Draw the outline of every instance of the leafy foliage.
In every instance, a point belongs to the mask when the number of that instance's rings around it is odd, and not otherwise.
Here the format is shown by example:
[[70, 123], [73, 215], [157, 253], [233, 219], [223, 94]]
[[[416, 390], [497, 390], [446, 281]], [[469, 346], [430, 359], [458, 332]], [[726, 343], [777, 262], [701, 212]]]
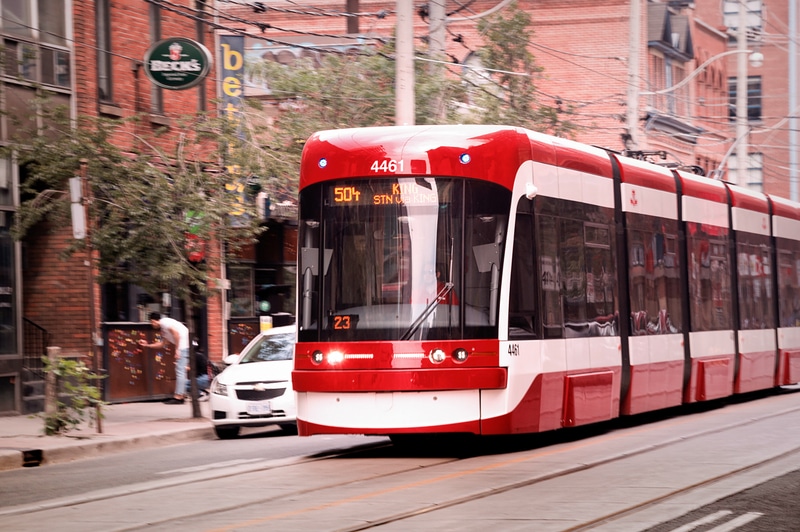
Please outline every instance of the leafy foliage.
[[[29, 133], [27, 142], [19, 142], [13, 149], [26, 177], [21, 185], [23, 201], [15, 219], [14, 236], [21, 240], [37, 224], [46, 219], [56, 227], [70, 226], [70, 199], [67, 187], [67, 178], [84, 174], [89, 187], [89, 211], [91, 247], [96, 251], [98, 282], [132, 282], [153, 293], [169, 287], [183, 300], [192, 293], [205, 293], [208, 283], [207, 263], [190, 261], [187, 240], [190, 234], [212, 251], [211, 243], [226, 242], [232, 250], [252, 240], [260, 231], [252, 202], [247, 201], [245, 180], [261, 171], [260, 151], [226, 119], [214, 119], [201, 115], [186, 117], [179, 127], [146, 135], [139, 131], [147, 130], [136, 119], [112, 121], [100, 118], [82, 117], [73, 125], [61, 109], [43, 116], [48, 130]], [[86, 246], [86, 240], [75, 240], [67, 253], [72, 253]]]
[[[274, 153], [283, 154], [269, 163], [269, 175], [296, 175], [304, 142], [313, 132], [329, 129], [391, 125], [395, 123], [395, 89], [396, 71], [395, 52], [390, 44], [377, 48], [364, 48], [359, 55], [322, 54], [316, 59], [307, 58], [290, 65], [269, 61], [250, 62], [246, 67], [250, 78], [264, 83], [282, 107], [266, 135], [260, 136]], [[527, 46], [533, 37], [531, 16], [514, 3], [496, 15], [480, 21], [478, 27], [487, 43], [477, 52], [484, 68], [492, 70], [477, 71], [423, 61], [415, 61], [415, 124], [448, 123], [491, 123], [515, 125], [565, 136], [576, 128], [562, 117], [570, 110], [544, 105], [538, 101], [535, 81], [541, 71]], [[417, 57], [426, 55], [418, 50]]]
[[[172, 128], [154, 132], [136, 117], [122, 121], [83, 117], [70, 122], [68, 113], [41, 100], [28, 116], [39, 118], [30, 122], [10, 152], [24, 170], [23, 202], [15, 217], [14, 236], [20, 240], [44, 219], [57, 227], [69, 226], [70, 205], [66, 178], [84, 173], [90, 188], [91, 245], [96, 252], [99, 282], [132, 282], [153, 293], [169, 288], [184, 301], [206, 293], [209, 273], [206, 264], [188, 260], [187, 234], [204, 243], [225, 244], [235, 257], [235, 249], [251, 241], [260, 232], [252, 204], [244, 200], [248, 180], [255, 180], [275, 200], [295, 198], [300, 158], [305, 141], [315, 131], [337, 128], [388, 125], [395, 123], [395, 59], [391, 44], [349, 55], [321, 54], [317, 60], [306, 59], [289, 66], [267, 61], [246, 65], [251, 79], [264, 80], [273, 96], [273, 109], [265, 109], [262, 101], [249, 98], [236, 123], [227, 117], [187, 116]], [[533, 37], [530, 15], [513, 4], [478, 24], [487, 44], [477, 52], [486, 70], [479, 76], [471, 69], [451, 68], [439, 63], [415, 61], [415, 123], [495, 123], [516, 125], [560, 135], [569, 135], [575, 125], [562, 119], [566, 111], [539, 103], [534, 81], [541, 72], [527, 46]], [[85, 247], [86, 241], [74, 241], [70, 253]]]
[[91, 383], [102, 378], [92, 373], [82, 361], [60, 357], [51, 362], [47, 357], [43, 357], [46, 373], [54, 375], [57, 383], [57, 387], [61, 393], [57, 393], [55, 412], [42, 414], [44, 421], [44, 434], [49, 435], [57, 435], [65, 433], [81, 424], [87, 417], [86, 409], [94, 409], [101, 417], [100, 408], [104, 403], [101, 399], [101, 389]]
[[499, 123], [516, 125], [561, 136], [568, 136], [575, 128], [574, 124], [564, 120], [558, 115], [565, 110], [545, 105], [538, 101], [535, 81], [544, 69], [536, 65], [535, 58], [526, 45], [535, 37], [531, 29], [532, 17], [528, 12], [521, 10], [515, 4], [491, 17], [479, 20], [478, 31], [486, 37], [486, 44], [477, 52], [484, 66], [496, 73], [475, 81], [475, 85], [482, 90], [476, 92], [476, 104], [484, 111], [479, 121], [483, 123]]
[[[317, 59], [304, 58], [289, 66], [272, 61], [265, 61], [247, 64], [248, 74], [254, 80], [264, 82], [280, 104], [281, 109], [268, 133], [260, 138], [264, 139], [272, 150], [284, 155], [270, 166], [269, 175], [297, 175], [300, 157], [305, 140], [317, 131], [331, 129], [391, 125], [395, 123], [395, 62], [392, 57], [393, 49], [388, 45], [369, 53], [349, 55], [324, 54]], [[452, 123], [458, 120], [456, 102], [463, 97], [464, 89], [459, 80], [445, 78], [422, 62], [415, 65], [415, 120], [419, 125], [439, 121]], [[437, 102], [443, 102], [444, 109], [436, 107]]]

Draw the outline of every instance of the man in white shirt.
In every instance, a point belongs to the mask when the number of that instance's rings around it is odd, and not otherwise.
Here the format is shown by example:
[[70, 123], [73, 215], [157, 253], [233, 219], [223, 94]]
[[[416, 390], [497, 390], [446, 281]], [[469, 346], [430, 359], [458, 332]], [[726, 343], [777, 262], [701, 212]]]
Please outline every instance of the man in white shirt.
[[149, 343], [145, 340], [140, 340], [138, 344], [150, 348], [160, 348], [167, 342], [173, 345], [175, 353], [176, 375], [176, 383], [174, 396], [164, 402], [168, 404], [183, 404], [185, 400], [185, 392], [188, 379], [186, 370], [189, 359], [189, 332], [186, 326], [173, 318], [163, 317], [157, 312], [152, 312], [149, 317], [152, 327], [160, 332], [161, 340], [154, 343]]

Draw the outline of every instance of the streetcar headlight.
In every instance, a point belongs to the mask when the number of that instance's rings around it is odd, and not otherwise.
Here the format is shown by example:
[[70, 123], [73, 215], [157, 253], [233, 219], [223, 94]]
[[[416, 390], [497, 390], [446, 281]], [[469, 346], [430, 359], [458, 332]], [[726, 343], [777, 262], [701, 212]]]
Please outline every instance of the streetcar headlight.
[[458, 348], [452, 352], [452, 357], [455, 361], [460, 363], [465, 361], [468, 357], [468, 353], [466, 349], [462, 348]]
[[327, 360], [329, 364], [337, 364], [341, 363], [344, 359], [344, 354], [339, 351], [332, 351], [328, 353]]
[[437, 348], [432, 350], [429, 354], [429, 358], [431, 362], [438, 364], [444, 361], [446, 357], [446, 353], [441, 349]]
[[327, 166], [328, 162], [326, 158], [321, 158], [320, 160], [319, 158], [318, 164], [319, 168], [323, 169], [324, 168]]
[[463, 164], [469, 164], [471, 161], [471, 156], [467, 153], [462, 153], [459, 157], [459, 161]]
[[312, 353], [311, 358], [311, 359], [313, 363], [318, 365], [322, 363], [324, 359], [324, 355], [321, 351], [317, 350]]

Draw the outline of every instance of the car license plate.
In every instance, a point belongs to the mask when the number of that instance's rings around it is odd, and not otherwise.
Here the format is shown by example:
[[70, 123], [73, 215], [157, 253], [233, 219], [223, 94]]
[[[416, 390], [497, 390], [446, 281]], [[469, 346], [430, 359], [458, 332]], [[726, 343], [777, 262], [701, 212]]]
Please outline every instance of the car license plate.
[[252, 403], [247, 404], [246, 409], [247, 413], [251, 415], [265, 415], [271, 413], [271, 405], [269, 401], [260, 402]]

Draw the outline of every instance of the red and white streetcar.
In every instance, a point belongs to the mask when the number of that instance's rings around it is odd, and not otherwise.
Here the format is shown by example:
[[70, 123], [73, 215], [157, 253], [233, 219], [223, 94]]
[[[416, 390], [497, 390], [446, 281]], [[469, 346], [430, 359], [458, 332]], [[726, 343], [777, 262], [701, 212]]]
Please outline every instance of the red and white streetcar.
[[307, 141], [301, 165], [298, 249], [298, 338], [293, 375], [299, 434], [355, 433], [359, 434], [468, 433], [490, 435], [547, 431], [800, 382], [800, 205], [696, 175], [621, 156], [600, 149], [514, 127], [494, 126], [407, 126], [320, 131]]

